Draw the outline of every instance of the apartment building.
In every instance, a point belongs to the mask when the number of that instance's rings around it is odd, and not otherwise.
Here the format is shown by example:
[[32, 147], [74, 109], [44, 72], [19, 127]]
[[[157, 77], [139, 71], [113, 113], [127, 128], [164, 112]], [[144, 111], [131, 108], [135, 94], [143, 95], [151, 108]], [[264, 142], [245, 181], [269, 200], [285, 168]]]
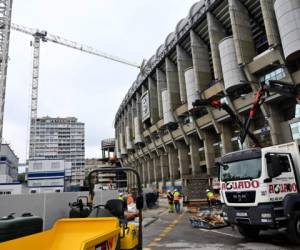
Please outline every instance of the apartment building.
[[71, 169], [68, 168], [66, 178], [69, 186], [83, 186], [84, 178], [84, 165], [85, 163], [84, 158], [85, 154], [84, 127], [84, 123], [78, 122], [77, 118], [73, 117], [59, 118], [44, 117], [40, 118], [37, 118], [36, 124], [36, 128], [31, 127], [29, 154], [29, 160], [44, 160], [63, 159], [67, 164], [67, 162], [71, 163]]
[[[227, 103], [242, 120], [246, 120], [256, 92], [259, 87], [270, 80], [279, 80], [289, 84], [300, 84], [300, 31], [299, 27], [300, 1], [289, 0], [202, 0], [194, 4], [185, 18], [179, 21], [172, 31], [147, 62], [126, 94], [115, 116], [116, 153], [126, 165], [134, 166], [140, 173], [144, 186], [150, 185], [163, 186], [168, 182], [172, 184], [198, 176], [209, 179], [218, 174], [215, 164], [223, 154], [254, 145], [249, 138], [242, 146], [239, 141], [239, 129], [225, 111], [210, 107], [203, 107], [194, 112], [192, 103], [198, 99], [218, 98]], [[300, 132], [298, 107], [295, 113], [295, 100], [271, 92], [265, 99], [250, 128], [263, 146], [273, 145], [293, 140], [290, 125], [292, 126], [294, 137], [299, 137]], [[134, 185], [136, 181], [133, 176], [129, 176], [129, 185]]]
[[0, 183], [4, 184], [5, 183], [12, 183], [17, 181], [18, 173], [18, 165], [19, 159], [11, 148], [10, 145], [6, 144], [1, 144], [0, 153]]

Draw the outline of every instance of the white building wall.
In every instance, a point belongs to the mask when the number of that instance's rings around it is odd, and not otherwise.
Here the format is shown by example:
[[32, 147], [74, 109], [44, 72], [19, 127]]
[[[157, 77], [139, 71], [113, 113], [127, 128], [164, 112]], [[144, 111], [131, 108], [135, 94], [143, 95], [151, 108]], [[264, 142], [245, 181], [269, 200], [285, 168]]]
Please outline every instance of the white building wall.
[[0, 187], [0, 196], [3, 195], [11, 195], [22, 194], [22, 185], [19, 183], [15, 184], [1, 184]]
[[0, 157], [0, 183], [10, 183], [15, 182], [17, 181], [18, 169], [17, 170], [19, 160], [8, 144], [1, 144]]
[[49, 172], [56, 171], [58, 172], [63, 171], [64, 173], [65, 169], [65, 165], [64, 160], [36, 160], [32, 161], [29, 161], [28, 170], [28, 172], [32, 173], [37, 172]]
[[40, 179], [28, 180], [28, 187], [31, 187], [29, 188], [36, 186], [36, 187], [47, 186], [52, 186], [56, 187], [59, 186], [63, 187], [64, 185], [64, 178], [58, 178], [56, 179], [52, 178], [50, 179]]

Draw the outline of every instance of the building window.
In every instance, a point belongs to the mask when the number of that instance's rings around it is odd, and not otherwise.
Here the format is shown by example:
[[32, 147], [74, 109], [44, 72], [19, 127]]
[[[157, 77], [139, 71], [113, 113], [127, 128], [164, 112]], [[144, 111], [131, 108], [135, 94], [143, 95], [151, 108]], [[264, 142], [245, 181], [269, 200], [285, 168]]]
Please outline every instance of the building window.
[[11, 195], [11, 191], [0, 191], [0, 195]]
[[213, 144], [214, 150], [214, 154], [215, 158], [217, 158], [221, 157], [221, 154], [222, 146], [220, 142], [216, 143]]
[[36, 170], [42, 169], [42, 163], [40, 162], [34, 162], [33, 165], [33, 169]]
[[[290, 125], [291, 127], [292, 134], [293, 140], [295, 140], [300, 138], [300, 122], [295, 122], [297, 123], [294, 123]], [[297, 113], [297, 108], [296, 111]]]
[[60, 168], [60, 162], [53, 162], [52, 161], [51, 166], [52, 169], [56, 169]]
[[300, 116], [300, 105], [298, 104], [296, 104], [295, 111], [295, 118], [299, 118]]

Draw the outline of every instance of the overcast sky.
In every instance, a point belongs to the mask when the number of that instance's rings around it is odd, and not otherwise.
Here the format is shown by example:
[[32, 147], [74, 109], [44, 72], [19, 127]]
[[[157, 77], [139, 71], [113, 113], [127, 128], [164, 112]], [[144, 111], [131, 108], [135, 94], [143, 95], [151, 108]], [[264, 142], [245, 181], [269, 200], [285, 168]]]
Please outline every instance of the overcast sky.
[[[13, 0], [12, 22], [29, 27], [36, 28], [82, 43], [89, 45], [102, 51], [140, 63], [143, 58], [149, 59], [170, 32], [174, 31], [176, 25], [179, 20], [187, 15], [189, 9], [196, 0], [89, 0], [82, 1], [75, 0]], [[116, 112], [122, 100], [138, 73], [137, 69], [48, 42], [41, 45], [38, 116], [46, 116], [59, 117], [74, 116], [85, 123], [85, 131], [86, 157], [100, 157], [100, 140], [114, 136], [113, 121]], [[28, 146], [28, 134], [32, 65], [32, 49], [29, 44], [32, 37], [12, 30], [10, 41], [9, 60], [4, 121], [4, 141], [9, 143], [23, 163], [27, 158]]]

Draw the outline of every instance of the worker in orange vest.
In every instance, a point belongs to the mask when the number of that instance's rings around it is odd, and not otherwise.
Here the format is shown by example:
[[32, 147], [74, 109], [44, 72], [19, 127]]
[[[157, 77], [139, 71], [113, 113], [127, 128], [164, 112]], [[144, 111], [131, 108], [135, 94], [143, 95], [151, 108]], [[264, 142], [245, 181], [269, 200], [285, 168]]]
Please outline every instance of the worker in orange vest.
[[174, 196], [172, 192], [170, 191], [172, 190], [168, 190], [167, 193], [167, 197], [169, 205], [169, 213], [173, 213], [174, 211]]
[[174, 195], [174, 204], [176, 213], [180, 213], [180, 204], [181, 196], [180, 192], [176, 189], [174, 191], [173, 197]]

